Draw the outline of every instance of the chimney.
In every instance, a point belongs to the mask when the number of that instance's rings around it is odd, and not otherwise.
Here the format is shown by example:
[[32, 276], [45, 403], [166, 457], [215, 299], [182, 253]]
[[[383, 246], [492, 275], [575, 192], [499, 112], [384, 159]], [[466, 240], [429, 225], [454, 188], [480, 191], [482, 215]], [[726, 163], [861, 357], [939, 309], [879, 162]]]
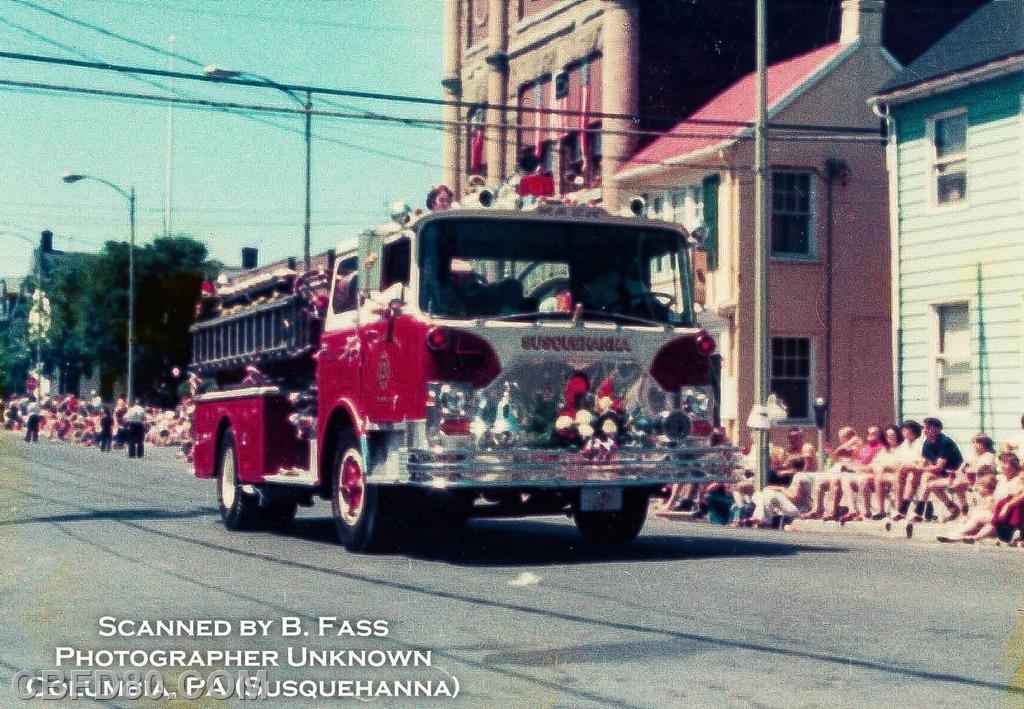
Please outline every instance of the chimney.
[[258, 263], [258, 249], [251, 247], [243, 247], [241, 250], [241, 267], [244, 269], [253, 269], [257, 267]]
[[885, 5], [884, 0], [843, 0], [842, 5], [840, 44], [847, 45], [860, 41], [864, 46], [880, 46], [882, 41], [882, 33]]
[[49, 230], [45, 230], [41, 233], [40, 246], [41, 253], [49, 253], [53, 252], [53, 233]]

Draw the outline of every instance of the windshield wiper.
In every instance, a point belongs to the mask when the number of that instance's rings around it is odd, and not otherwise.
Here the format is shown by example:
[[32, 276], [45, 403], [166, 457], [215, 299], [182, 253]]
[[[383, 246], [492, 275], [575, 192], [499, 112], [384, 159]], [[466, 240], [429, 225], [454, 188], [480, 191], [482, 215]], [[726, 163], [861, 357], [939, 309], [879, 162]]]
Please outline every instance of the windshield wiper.
[[588, 316], [596, 318], [609, 319], [618, 322], [628, 322], [654, 326], [663, 328], [669, 325], [669, 323], [657, 321], [630, 315], [593, 310], [586, 309], [582, 309], [579, 314], [585, 317]]
[[493, 321], [512, 321], [530, 319], [567, 319], [571, 318], [571, 314], [562, 312], [552, 311], [536, 311], [532, 312], [523, 312], [504, 315], [488, 316], [478, 316], [479, 319]]
[[[612, 313], [596, 310], [580, 309], [577, 313], [581, 316], [621, 323], [632, 323], [659, 327], [663, 328], [669, 325], [668, 323], [617, 313]], [[499, 321], [512, 321], [532, 319], [538, 320], [547, 319], [571, 319], [574, 314], [561, 312], [538, 312], [530, 312], [516, 313], [500, 316], [481, 316], [480, 320]]]

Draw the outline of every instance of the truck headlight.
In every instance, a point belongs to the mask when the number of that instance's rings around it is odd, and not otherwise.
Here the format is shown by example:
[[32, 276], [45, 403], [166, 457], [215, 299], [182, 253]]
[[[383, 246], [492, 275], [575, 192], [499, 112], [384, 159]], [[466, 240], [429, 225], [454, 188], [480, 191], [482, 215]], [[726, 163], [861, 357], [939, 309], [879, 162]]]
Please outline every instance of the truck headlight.
[[707, 415], [710, 409], [711, 399], [707, 388], [699, 387], [689, 387], [683, 389], [681, 393], [682, 406], [684, 410], [698, 417], [702, 417]]
[[466, 414], [470, 393], [461, 386], [449, 384], [445, 384], [441, 386], [438, 398], [438, 405], [440, 406], [442, 415], [447, 416], [462, 416]]

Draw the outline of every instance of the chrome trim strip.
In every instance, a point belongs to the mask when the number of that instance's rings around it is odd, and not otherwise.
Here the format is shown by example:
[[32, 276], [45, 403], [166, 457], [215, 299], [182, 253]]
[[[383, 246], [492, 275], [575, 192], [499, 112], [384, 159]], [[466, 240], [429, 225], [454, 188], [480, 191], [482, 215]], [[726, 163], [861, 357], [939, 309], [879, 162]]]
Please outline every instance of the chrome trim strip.
[[612, 460], [599, 462], [585, 460], [577, 453], [524, 451], [520, 449], [516, 454], [472, 453], [460, 455], [447, 452], [411, 451], [407, 465], [411, 483], [436, 487], [507, 487], [530, 486], [553, 487], [576, 487], [614, 483], [624, 485], [656, 485], [674, 483], [734, 483], [740, 479], [737, 454], [721, 448], [704, 448], [677, 452], [671, 451], [618, 453]]
[[255, 386], [249, 387], [213, 391], [197, 396], [194, 401], [198, 403], [210, 402], [269, 395], [279, 395], [283, 391], [277, 386]]

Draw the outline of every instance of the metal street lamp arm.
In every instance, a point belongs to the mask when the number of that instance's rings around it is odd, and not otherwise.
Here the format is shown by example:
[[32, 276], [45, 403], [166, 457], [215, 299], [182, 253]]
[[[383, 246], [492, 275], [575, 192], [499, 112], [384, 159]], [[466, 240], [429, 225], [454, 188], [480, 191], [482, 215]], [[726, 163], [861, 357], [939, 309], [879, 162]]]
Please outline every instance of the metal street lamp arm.
[[103, 184], [114, 190], [127, 200], [131, 201], [131, 195], [129, 191], [118, 185], [104, 178], [92, 175], [80, 174], [66, 174], [61, 177], [66, 182], [71, 183], [83, 180], [88, 180], [98, 182]]

